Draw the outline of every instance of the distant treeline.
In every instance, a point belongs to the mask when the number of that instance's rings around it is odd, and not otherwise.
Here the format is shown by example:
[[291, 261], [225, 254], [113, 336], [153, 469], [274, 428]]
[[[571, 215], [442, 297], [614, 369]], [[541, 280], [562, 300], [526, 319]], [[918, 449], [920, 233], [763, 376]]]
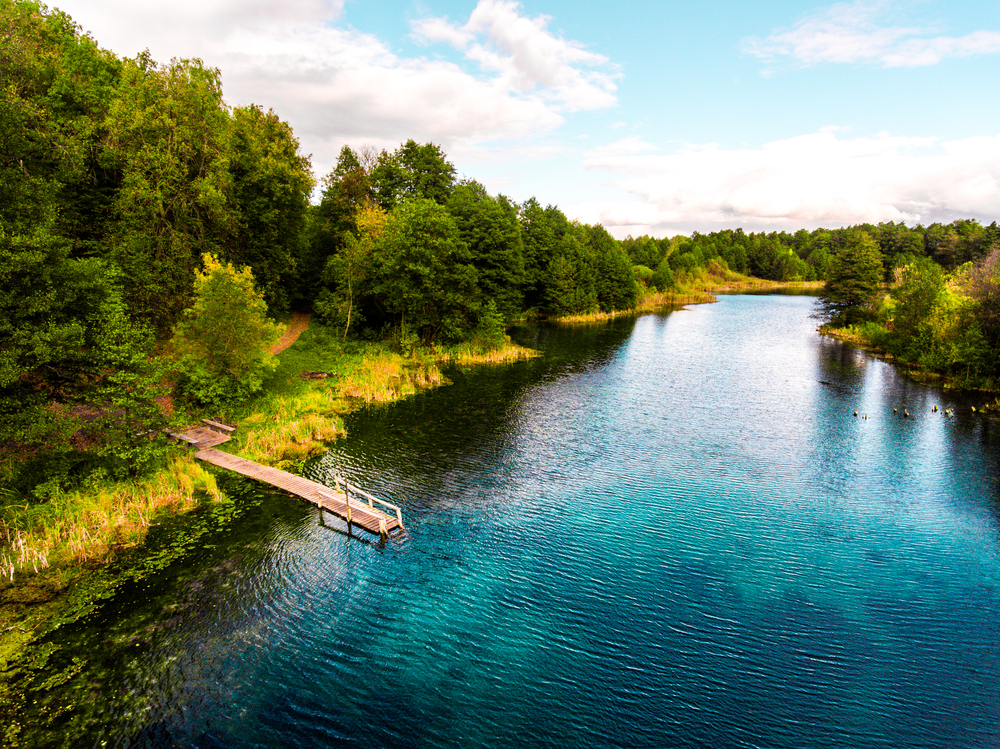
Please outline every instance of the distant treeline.
[[885, 279], [890, 280], [894, 269], [910, 262], [913, 258], [928, 257], [949, 272], [964, 263], [984, 257], [991, 248], [1000, 244], [1000, 228], [995, 221], [987, 228], [974, 220], [958, 220], [948, 224], [937, 223], [910, 228], [901, 223], [862, 224], [836, 229], [800, 230], [796, 232], [747, 233], [739, 229], [661, 239], [646, 237], [624, 239], [623, 245], [633, 264], [651, 269], [657, 286], [668, 284], [677, 271], [690, 271], [715, 258], [723, 260], [731, 270], [761, 278], [784, 281], [799, 280], [826, 281], [834, 255], [842, 251], [857, 231], [864, 231], [875, 241], [881, 256]]
[[947, 272], [983, 257], [998, 243], [998, 226], [966, 221], [911, 228], [898, 224], [768, 234], [729, 230], [688, 237], [614, 239], [604, 228], [571, 221], [555, 206], [492, 195], [475, 180], [461, 179], [439, 146], [408, 141], [393, 151], [344, 147], [334, 170], [323, 178], [319, 204], [309, 203], [317, 182], [289, 124], [257, 105], [230, 107], [223, 102], [220, 72], [191, 59], [158, 64], [145, 54], [126, 60], [98, 47], [67, 15], [30, 0], [0, 1], [0, 453], [34, 455], [79, 441], [81, 424], [92, 424], [87, 445], [107, 444], [129, 463], [121, 442], [158, 411], [143, 394], [151, 382], [166, 379], [152, 364], [172, 357], [171, 338], [195, 300], [195, 278], [210, 256], [218, 269], [248, 267], [271, 315], [308, 307], [347, 336], [393, 341], [409, 349], [470, 340], [497, 341], [511, 319], [631, 309], [644, 292], [686, 285], [702, 268], [718, 266], [771, 280], [825, 280], [855, 231], [866, 232], [878, 247], [883, 281], [914, 258], [928, 258]]

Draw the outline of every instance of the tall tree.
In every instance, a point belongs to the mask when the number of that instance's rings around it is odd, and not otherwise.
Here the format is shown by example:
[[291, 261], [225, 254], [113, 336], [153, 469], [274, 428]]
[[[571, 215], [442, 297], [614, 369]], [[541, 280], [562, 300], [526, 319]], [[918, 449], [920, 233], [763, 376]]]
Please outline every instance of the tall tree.
[[356, 215], [357, 233], [345, 232], [343, 244], [337, 253], [330, 257], [324, 270], [323, 277], [326, 287], [320, 293], [315, 305], [317, 313], [334, 323], [343, 325], [345, 340], [353, 327], [364, 321], [357, 311], [358, 301], [368, 288], [375, 269], [377, 245], [383, 237], [390, 216], [376, 205], [372, 204], [359, 210]]
[[432, 143], [418, 144], [411, 139], [404, 143], [392, 154], [383, 151], [369, 172], [377, 202], [386, 210], [391, 210], [406, 201], [418, 199], [429, 199], [442, 205], [446, 202], [454, 186], [455, 178], [455, 166], [448, 161], [440, 147]]
[[451, 341], [460, 340], [468, 333], [476, 304], [476, 270], [471, 261], [471, 255], [453, 219], [444, 207], [429, 199], [419, 199], [401, 205], [393, 214], [378, 248], [380, 264], [375, 291], [398, 321], [401, 330], [414, 332], [425, 346], [441, 340]]
[[455, 188], [445, 206], [456, 222], [463, 240], [469, 249], [472, 263], [476, 268], [480, 295], [484, 301], [492, 300], [497, 311], [505, 321], [520, 313], [522, 300], [521, 291], [524, 275], [523, 244], [515, 209], [505, 197], [493, 198], [479, 182], [465, 180]]
[[229, 165], [232, 184], [234, 226], [228, 242], [226, 255], [233, 264], [250, 266], [270, 310], [285, 310], [288, 305], [287, 291], [304, 236], [305, 221], [313, 182], [309, 160], [299, 152], [299, 144], [288, 124], [280, 120], [276, 114], [251, 105], [233, 110]]
[[232, 177], [229, 170], [229, 118], [223, 105], [219, 70], [202, 67], [200, 61], [183, 60], [159, 67], [145, 53], [124, 66], [118, 98], [113, 102], [107, 121], [107, 161], [122, 173], [122, 185], [115, 198], [115, 225], [111, 235], [112, 258], [125, 272], [127, 296], [132, 312], [165, 328], [174, 322], [190, 300], [193, 279], [202, 254], [221, 250], [221, 241], [235, 228], [230, 199]]
[[883, 268], [878, 246], [869, 233], [859, 230], [850, 230], [842, 247], [838, 248], [832, 260], [827, 281], [820, 297], [821, 310], [828, 319], [849, 324], [860, 321], [869, 315], [882, 289]]

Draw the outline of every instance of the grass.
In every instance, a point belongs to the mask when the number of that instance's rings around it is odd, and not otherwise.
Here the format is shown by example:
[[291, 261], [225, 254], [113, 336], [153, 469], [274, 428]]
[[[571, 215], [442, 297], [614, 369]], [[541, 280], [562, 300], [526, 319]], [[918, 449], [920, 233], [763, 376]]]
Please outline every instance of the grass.
[[618, 317], [654, 313], [675, 309], [690, 304], [712, 303], [717, 301], [715, 294], [726, 293], [787, 289], [820, 290], [824, 282], [794, 281], [773, 281], [751, 277], [730, 270], [716, 260], [712, 260], [704, 267], [700, 267], [691, 272], [679, 271], [675, 279], [675, 288], [663, 291], [643, 289], [634, 310], [605, 312], [598, 311], [557, 317], [554, 321], [563, 324], [584, 324], [604, 322]]
[[149, 528], [161, 513], [182, 511], [195, 505], [199, 496], [219, 498], [219, 492], [214, 476], [187, 454], [175, 458], [162, 470], [143, 480], [110, 483], [70, 492], [56, 491], [46, 502], [39, 504], [7, 504], [0, 522], [0, 574], [12, 581], [18, 572], [37, 572], [51, 565], [76, 564], [105, 561], [114, 550], [131, 547], [141, 542]]
[[504, 342], [498, 347], [486, 347], [473, 343], [463, 344], [447, 349], [437, 356], [436, 360], [440, 363], [451, 363], [463, 365], [473, 365], [506, 363], [540, 356], [539, 352], [518, 345], [512, 342], [509, 336], [504, 336]]

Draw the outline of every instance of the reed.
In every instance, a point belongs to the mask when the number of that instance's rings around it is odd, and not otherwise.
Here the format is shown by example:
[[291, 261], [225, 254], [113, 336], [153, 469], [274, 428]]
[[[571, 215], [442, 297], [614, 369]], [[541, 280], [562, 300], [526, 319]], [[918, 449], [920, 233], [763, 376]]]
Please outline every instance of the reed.
[[414, 393], [419, 389], [426, 389], [441, 384], [444, 380], [443, 375], [434, 363], [418, 359], [410, 361], [395, 353], [382, 352], [371, 356], [366, 356], [354, 372], [344, 378], [341, 386], [344, 397], [360, 400], [367, 404], [391, 402]]
[[161, 471], [142, 481], [110, 483], [72, 492], [56, 491], [44, 504], [6, 505], [0, 525], [0, 573], [12, 581], [18, 572], [37, 572], [51, 565], [105, 561], [113, 550], [131, 547], [141, 542], [149, 528], [161, 513], [180, 511], [194, 506], [201, 497], [222, 498], [215, 477], [187, 455], [177, 458]]
[[481, 347], [474, 344], [465, 344], [452, 347], [440, 353], [435, 359], [440, 363], [451, 363], [463, 365], [496, 364], [506, 363], [541, 356], [538, 351], [520, 346], [512, 342], [509, 337], [505, 335], [505, 341], [501, 345], [493, 347]]

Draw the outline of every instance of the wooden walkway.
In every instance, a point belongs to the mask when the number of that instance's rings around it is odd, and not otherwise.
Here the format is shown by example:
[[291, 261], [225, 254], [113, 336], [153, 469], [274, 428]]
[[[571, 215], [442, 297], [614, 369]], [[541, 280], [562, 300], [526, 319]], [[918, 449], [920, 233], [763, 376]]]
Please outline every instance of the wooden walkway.
[[[358, 525], [373, 534], [384, 536], [403, 529], [401, 509], [344, 482], [337, 476], [335, 489], [291, 473], [258, 464], [254, 462], [213, 448], [218, 444], [228, 441], [232, 427], [207, 421], [206, 426], [200, 426], [169, 435], [195, 448], [194, 458], [270, 485], [313, 503], [320, 508], [336, 515], [352, 525]], [[377, 503], [387, 511], [375, 507]]]

